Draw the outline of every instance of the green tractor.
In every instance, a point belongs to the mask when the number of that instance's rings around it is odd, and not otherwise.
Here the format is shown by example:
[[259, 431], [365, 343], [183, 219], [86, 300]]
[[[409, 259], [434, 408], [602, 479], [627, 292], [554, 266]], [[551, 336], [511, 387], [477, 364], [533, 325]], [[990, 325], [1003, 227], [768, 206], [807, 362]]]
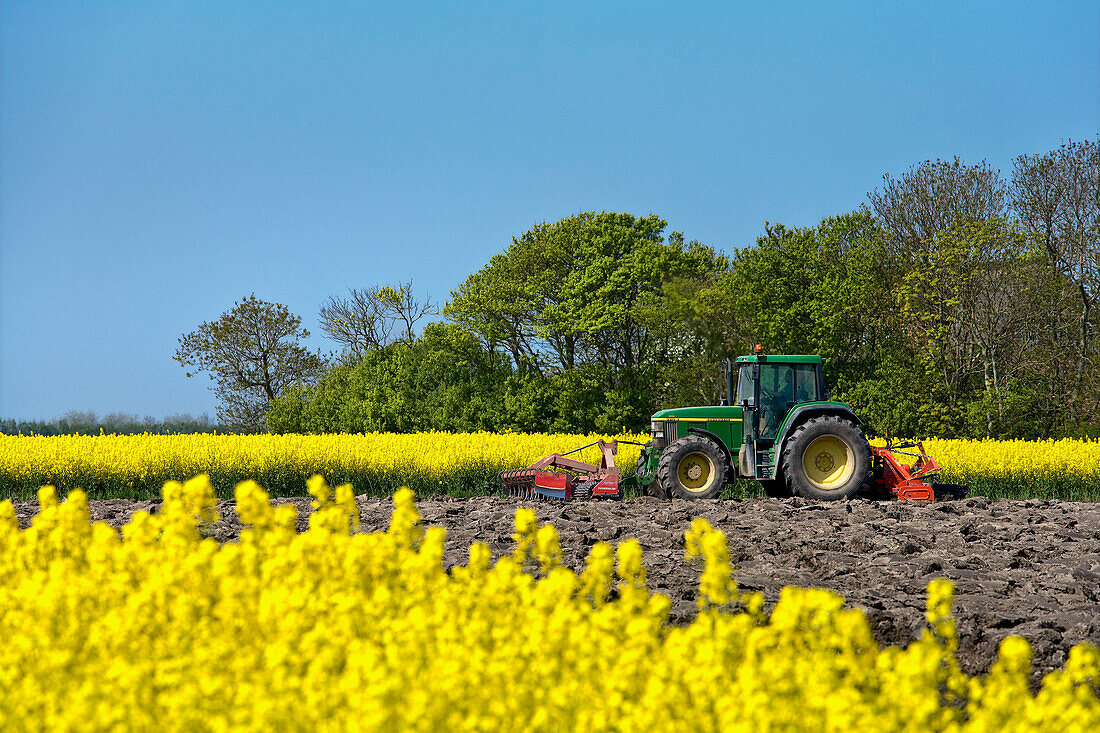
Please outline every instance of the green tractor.
[[[862, 429], [862, 423], [849, 404], [827, 399], [822, 376], [823, 358], [812, 355], [766, 355], [758, 345], [753, 354], [726, 361], [727, 397], [720, 405], [677, 408], [658, 411], [651, 418], [651, 441], [642, 447], [634, 477], [644, 493], [662, 498], [705, 499], [717, 497], [727, 483], [743, 478], [758, 480], [769, 496], [832, 500], [855, 498], [859, 494], [925, 502], [966, 496], [967, 486], [937, 483], [941, 468], [919, 442], [895, 442], [887, 436], [886, 445], [871, 447]], [[563, 453], [545, 456], [526, 468], [503, 471], [500, 476], [504, 492], [521, 499], [622, 499], [622, 474], [614, 459], [621, 440], [599, 440]], [[597, 445], [602, 455], [598, 465], [567, 456]], [[897, 456], [915, 457], [913, 464], [904, 463]]]
[[757, 479], [769, 496], [784, 497], [793, 495], [817, 499], [853, 498], [872, 482], [872, 451], [857, 415], [848, 404], [826, 399], [820, 355], [765, 355], [758, 346], [756, 352], [726, 363], [728, 397], [719, 405], [660, 410], [651, 417], [651, 443], [643, 448], [636, 467], [637, 480], [646, 493], [665, 498], [701, 499], [717, 497], [725, 484], [739, 478]]

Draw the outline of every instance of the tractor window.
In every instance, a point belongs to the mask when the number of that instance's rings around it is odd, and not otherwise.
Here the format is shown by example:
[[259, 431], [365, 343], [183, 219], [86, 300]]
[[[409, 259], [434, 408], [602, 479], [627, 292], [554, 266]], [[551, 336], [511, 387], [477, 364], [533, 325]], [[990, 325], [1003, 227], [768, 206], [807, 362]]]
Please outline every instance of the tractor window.
[[802, 364], [794, 366], [796, 379], [795, 400], [798, 403], [816, 401], [820, 399], [818, 391], [817, 377], [815, 365], [809, 364]]
[[754, 390], [753, 367], [756, 365], [748, 364], [744, 364], [740, 367], [735, 405], [754, 404]]
[[794, 368], [788, 364], [761, 364], [760, 369], [760, 438], [774, 439], [789, 408], [795, 404]]

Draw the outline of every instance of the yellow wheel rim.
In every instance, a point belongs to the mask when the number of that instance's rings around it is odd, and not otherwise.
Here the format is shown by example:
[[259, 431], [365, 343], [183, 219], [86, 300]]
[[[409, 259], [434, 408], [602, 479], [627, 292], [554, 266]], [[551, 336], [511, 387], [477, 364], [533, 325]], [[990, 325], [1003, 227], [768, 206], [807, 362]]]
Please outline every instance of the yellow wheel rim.
[[810, 482], [820, 489], [831, 490], [843, 486], [851, 476], [854, 469], [854, 457], [851, 447], [838, 436], [826, 435], [813, 440], [806, 449], [803, 455], [803, 469]]
[[708, 488], [715, 473], [715, 467], [711, 458], [704, 453], [696, 451], [687, 454], [680, 461], [677, 467], [677, 475], [678, 481], [682, 487], [691, 492], [700, 492]]

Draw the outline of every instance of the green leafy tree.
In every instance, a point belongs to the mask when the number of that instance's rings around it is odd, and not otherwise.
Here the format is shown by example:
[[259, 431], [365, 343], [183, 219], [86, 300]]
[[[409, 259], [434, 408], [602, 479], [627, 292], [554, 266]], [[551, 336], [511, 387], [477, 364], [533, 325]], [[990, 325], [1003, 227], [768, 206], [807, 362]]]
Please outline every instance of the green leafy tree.
[[206, 370], [214, 381], [213, 389], [220, 401], [218, 412], [220, 422], [241, 430], [254, 431], [263, 429], [265, 415], [272, 403], [290, 384], [314, 382], [323, 372], [324, 362], [319, 353], [310, 353], [298, 340], [309, 336], [309, 332], [301, 326], [301, 320], [284, 305], [260, 300], [253, 293], [214, 321], [202, 323], [197, 329], [180, 337], [174, 357], [187, 371], [188, 378]]
[[682, 236], [675, 232], [666, 243], [663, 233], [666, 223], [654, 215], [639, 218], [626, 214], [587, 212], [555, 222], [537, 224], [453, 292], [444, 314], [467, 327], [492, 348], [500, 346], [510, 354], [516, 365], [531, 364], [542, 370], [571, 369], [582, 363], [601, 363], [622, 371], [636, 369], [653, 355], [648, 330], [636, 318], [644, 296], [660, 292], [663, 282], [690, 274], [702, 275], [715, 268], [719, 259], [712, 250], [694, 242], [685, 246]]
[[726, 262], [711, 249], [696, 242], [686, 243], [679, 232], [664, 237], [665, 222], [656, 216], [636, 217], [629, 214], [585, 212], [553, 223], [536, 224], [456, 289], [443, 313], [478, 337], [488, 350], [506, 352], [517, 370], [531, 370], [554, 383], [551, 389], [576, 412], [575, 430], [594, 426], [641, 427], [655, 405], [657, 372], [668, 355], [660, 328], [654, 330], [653, 307], [671, 281], [705, 278], [724, 269]]
[[826, 373], [830, 383], [843, 388], [852, 376], [867, 372], [892, 335], [883, 308], [888, 299], [890, 277], [885, 268], [885, 253], [880, 231], [870, 215], [857, 212], [827, 219], [815, 228], [787, 228], [780, 224], [768, 225], [754, 247], [741, 250], [734, 259], [732, 270], [722, 284], [731, 293], [734, 306], [752, 326], [751, 339], [778, 353], [817, 353], [827, 357]]
[[640, 314], [655, 342], [658, 352], [656, 381], [659, 407], [717, 404], [728, 395], [723, 361], [748, 352], [754, 342], [755, 333], [751, 314], [741, 311], [738, 301], [741, 289], [732, 266], [723, 258], [721, 270], [702, 278], [682, 277], [665, 283], [661, 293], [648, 297]]
[[411, 343], [400, 341], [367, 353], [358, 363], [336, 365], [315, 385], [297, 385], [275, 400], [266, 418], [272, 432], [366, 432], [377, 431], [408, 432], [430, 430], [468, 431], [489, 430], [546, 430], [545, 423], [535, 417], [543, 415], [548, 405], [529, 403], [540, 395], [528, 392], [529, 382], [523, 374], [516, 374], [504, 356], [485, 350], [477, 339], [455, 324], [428, 323], [421, 337]]

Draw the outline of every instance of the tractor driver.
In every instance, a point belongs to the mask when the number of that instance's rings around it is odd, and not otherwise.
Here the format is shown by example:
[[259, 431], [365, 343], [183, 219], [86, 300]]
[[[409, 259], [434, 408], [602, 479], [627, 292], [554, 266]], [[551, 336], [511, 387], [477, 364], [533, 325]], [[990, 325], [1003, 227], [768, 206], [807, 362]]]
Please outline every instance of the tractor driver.
[[809, 374], [807, 373], [801, 373], [796, 393], [796, 402], [800, 403], [812, 401], [813, 398], [811, 394], [811, 385], [808, 380]]
[[783, 367], [781, 380], [779, 386], [773, 390], [761, 387], [762, 415], [762, 424], [761, 437], [773, 438], [786, 414], [788, 406], [794, 402], [794, 393], [791, 367]]

